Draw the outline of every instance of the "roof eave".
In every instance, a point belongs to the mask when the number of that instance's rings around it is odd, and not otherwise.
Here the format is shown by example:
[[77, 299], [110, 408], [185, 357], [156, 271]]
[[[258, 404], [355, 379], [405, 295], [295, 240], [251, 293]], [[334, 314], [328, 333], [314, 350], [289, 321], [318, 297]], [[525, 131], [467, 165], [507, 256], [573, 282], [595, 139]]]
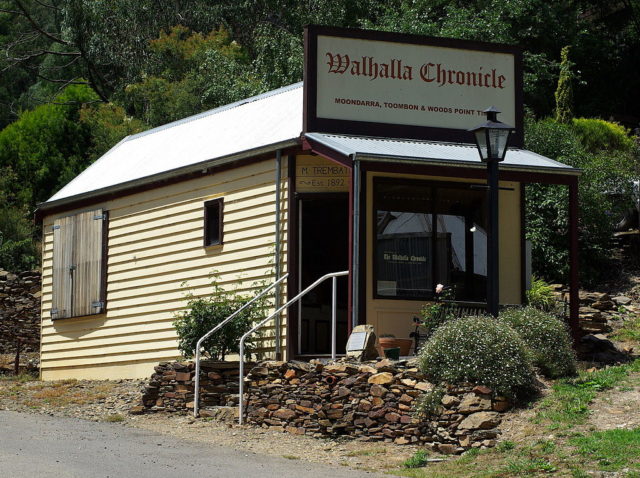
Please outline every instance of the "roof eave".
[[[358, 152], [357, 155], [358, 160], [365, 161], [375, 161], [393, 163], [428, 164], [434, 166], [441, 166], [465, 168], [486, 169], [485, 163], [459, 160], [450, 160], [439, 158], [427, 158], [409, 157], [393, 155], [380, 155]], [[521, 166], [519, 165], [500, 163], [500, 170], [510, 171], [540, 173], [556, 174], [574, 176], [580, 176], [583, 172], [579, 169], [568, 167]]]
[[301, 138], [297, 137], [225, 156], [203, 161], [198, 163], [130, 181], [52, 201], [48, 201], [38, 204], [35, 211], [35, 218], [38, 223], [48, 211], [66, 206], [70, 208], [78, 203], [85, 202], [97, 197], [119, 193], [126, 194], [130, 191], [141, 187], [158, 183], [180, 176], [187, 175], [201, 170], [203, 174], [207, 174], [209, 168], [215, 168], [245, 159], [270, 153], [279, 150], [299, 146]]

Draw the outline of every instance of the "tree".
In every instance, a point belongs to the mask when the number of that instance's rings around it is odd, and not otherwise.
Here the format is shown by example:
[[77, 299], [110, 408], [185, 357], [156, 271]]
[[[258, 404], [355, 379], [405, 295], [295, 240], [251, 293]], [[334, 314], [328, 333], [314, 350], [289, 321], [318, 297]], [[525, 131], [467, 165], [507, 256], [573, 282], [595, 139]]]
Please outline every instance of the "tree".
[[56, 102], [42, 105], [30, 111], [23, 112], [16, 121], [0, 132], [0, 167], [9, 167], [15, 173], [17, 181], [10, 186], [17, 205], [33, 208], [37, 202], [44, 201], [79, 173], [88, 165], [85, 153], [90, 146], [90, 129], [79, 121], [79, 113], [83, 105], [98, 101], [97, 95], [85, 85], [70, 85], [56, 98]]
[[159, 38], [150, 43], [152, 57], [150, 61], [148, 75], [141, 81], [127, 86], [121, 100], [127, 110], [150, 125], [156, 126], [222, 105], [231, 103], [266, 90], [265, 86], [255, 77], [246, 51], [232, 40], [228, 31], [222, 28], [205, 35], [192, 32], [184, 26], [176, 26], [168, 32], [162, 32]]
[[573, 64], [569, 59], [570, 46], [565, 46], [561, 52], [561, 56], [560, 73], [558, 81], [558, 85], [555, 94], [556, 105], [555, 116], [556, 121], [563, 123], [569, 123], [573, 117], [573, 74], [572, 70]]
[[[611, 239], [614, 225], [629, 206], [631, 199], [631, 178], [636, 177], [640, 161], [637, 148], [625, 129], [611, 123], [590, 119], [577, 119], [568, 124], [560, 123], [552, 119], [535, 120], [528, 117], [525, 126], [525, 146], [531, 150], [582, 170], [579, 186], [579, 237], [581, 282], [589, 286], [606, 277], [608, 272], [612, 270]], [[526, 219], [527, 237], [532, 243], [533, 273], [551, 281], [562, 281], [568, 278], [568, 193], [566, 188], [552, 185], [533, 184], [526, 187]], [[600, 140], [594, 139], [597, 135], [592, 132], [603, 128], [607, 133], [599, 134]]]

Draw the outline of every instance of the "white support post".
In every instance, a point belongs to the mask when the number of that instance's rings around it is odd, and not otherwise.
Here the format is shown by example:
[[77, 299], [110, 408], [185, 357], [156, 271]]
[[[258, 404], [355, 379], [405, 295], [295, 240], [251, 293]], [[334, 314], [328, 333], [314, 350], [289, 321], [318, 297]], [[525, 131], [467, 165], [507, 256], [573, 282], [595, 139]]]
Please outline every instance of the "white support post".
[[331, 350], [331, 356], [332, 360], [336, 360], [336, 350], [337, 330], [336, 332], [337, 324], [337, 275], [332, 278], [332, 334], [331, 341], [332, 339]]

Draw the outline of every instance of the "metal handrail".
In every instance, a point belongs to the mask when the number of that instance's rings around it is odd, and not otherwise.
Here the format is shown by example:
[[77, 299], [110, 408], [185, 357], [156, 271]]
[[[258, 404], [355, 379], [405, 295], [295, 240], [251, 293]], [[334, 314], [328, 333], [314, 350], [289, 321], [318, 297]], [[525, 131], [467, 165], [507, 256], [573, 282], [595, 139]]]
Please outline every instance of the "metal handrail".
[[260, 298], [287, 278], [289, 274], [287, 273], [278, 280], [263, 290], [257, 295], [229, 316], [206, 334], [198, 340], [196, 345], [195, 362], [196, 363], [195, 370], [194, 401], [194, 417], [197, 417], [199, 412], [200, 372], [200, 359], [202, 342], [224, 326], [245, 309], [251, 305]]
[[337, 313], [337, 277], [348, 275], [349, 271], [341, 271], [327, 274], [321, 277], [293, 298], [279, 308], [269, 316], [260, 322], [241, 337], [239, 344], [239, 352], [240, 356], [239, 361], [239, 424], [243, 424], [244, 404], [243, 396], [244, 392], [244, 343], [248, 336], [252, 334], [276, 316], [282, 311], [297, 301], [321, 283], [329, 278], [333, 278], [332, 305], [332, 359], [336, 359], [336, 335]]

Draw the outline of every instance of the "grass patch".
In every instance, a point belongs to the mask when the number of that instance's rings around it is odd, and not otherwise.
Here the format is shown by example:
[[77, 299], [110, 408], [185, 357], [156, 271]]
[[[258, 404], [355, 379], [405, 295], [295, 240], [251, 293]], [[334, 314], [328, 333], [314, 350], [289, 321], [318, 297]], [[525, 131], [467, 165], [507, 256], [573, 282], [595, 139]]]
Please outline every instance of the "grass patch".
[[0, 382], [11, 382], [24, 383], [39, 380], [37, 376], [32, 375], [28, 373], [23, 372], [18, 375], [10, 375], [0, 374]]
[[345, 456], [349, 457], [370, 456], [387, 453], [387, 449], [381, 447], [379, 448], [372, 448], [356, 450], [351, 451], [346, 453]]
[[640, 315], [634, 315], [625, 319], [622, 326], [612, 334], [612, 338], [619, 341], [640, 342]]
[[424, 450], [417, 450], [415, 454], [404, 462], [403, 465], [404, 468], [420, 468], [426, 466], [428, 463], [428, 453]]
[[507, 464], [504, 469], [504, 471], [516, 476], [533, 475], [541, 472], [550, 473], [557, 471], [557, 467], [553, 465], [547, 460], [539, 458], [515, 458], [507, 460]]
[[631, 468], [640, 473], [640, 427], [632, 430], [622, 429], [618, 429], [596, 432], [580, 437], [576, 437], [569, 440], [570, 444], [576, 446], [576, 450], [578, 454], [587, 459], [596, 463], [600, 471], [618, 471], [624, 468]]
[[74, 379], [44, 382], [30, 378], [17, 376], [10, 380], [0, 381], [0, 399], [8, 398], [16, 403], [20, 403], [30, 408], [36, 409], [44, 407], [66, 407], [94, 403], [105, 399], [113, 393], [114, 384], [107, 382], [100, 383], [91, 387], [84, 386]]
[[115, 423], [121, 422], [125, 421], [125, 417], [123, 415], [119, 414], [110, 414], [104, 416], [103, 419], [104, 422]]
[[541, 401], [539, 411], [534, 418], [534, 422], [539, 423], [546, 421], [551, 422], [550, 429], [569, 428], [575, 425], [583, 424], [589, 416], [589, 405], [600, 391], [608, 390], [623, 383], [631, 372], [640, 371], [640, 361], [636, 359], [633, 363], [617, 366], [608, 367], [591, 372], [582, 371], [577, 378], [559, 380], [553, 385], [551, 394]]

